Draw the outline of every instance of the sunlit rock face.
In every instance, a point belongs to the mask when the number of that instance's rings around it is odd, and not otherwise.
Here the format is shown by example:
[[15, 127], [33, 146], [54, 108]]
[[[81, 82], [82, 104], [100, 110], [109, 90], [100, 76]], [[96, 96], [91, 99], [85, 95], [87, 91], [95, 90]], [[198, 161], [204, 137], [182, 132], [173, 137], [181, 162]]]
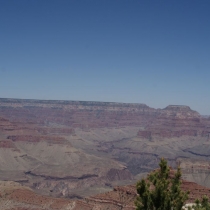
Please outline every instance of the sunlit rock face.
[[143, 104], [112, 103], [100, 102], [58, 101], [24, 100], [8, 99], [0, 99], [0, 174], [1, 180], [17, 181], [23, 185], [32, 187], [35, 191], [46, 195], [75, 198], [96, 194], [108, 191], [114, 186], [134, 183], [138, 179], [158, 166], [160, 156], [168, 159], [170, 165], [174, 167], [181, 164], [185, 178], [191, 181], [195, 181], [202, 185], [210, 186], [209, 173], [208, 167], [201, 170], [199, 163], [203, 161], [207, 167], [210, 162], [210, 118], [201, 116], [198, 112], [192, 110], [187, 106], [178, 106], [170, 105], [163, 109], [155, 109]]

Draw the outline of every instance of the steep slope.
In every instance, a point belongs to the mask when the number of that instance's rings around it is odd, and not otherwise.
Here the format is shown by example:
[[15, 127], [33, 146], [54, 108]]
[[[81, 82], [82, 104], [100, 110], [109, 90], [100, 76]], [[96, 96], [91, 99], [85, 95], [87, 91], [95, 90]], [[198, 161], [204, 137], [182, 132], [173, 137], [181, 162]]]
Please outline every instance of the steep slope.
[[[62, 136], [51, 135], [43, 135], [37, 132], [37, 130], [32, 128], [36, 125], [29, 124], [31, 126], [25, 127], [16, 123], [12, 123], [5, 119], [1, 118], [0, 124], [2, 125], [0, 129], [1, 136], [0, 147], [0, 176], [2, 180], [14, 180], [36, 189], [43, 193], [58, 196], [58, 195], [67, 197], [74, 193], [78, 189], [84, 189], [97, 186], [104, 186], [104, 190], [110, 186], [110, 182], [117, 180], [132, 179], [132, 175], [123, 164], [105, 157], [101, 157], [86, 153], [83, 151], [72, 146], [71, 143]], [[116, 178], [112, 176], [112, 168], [120, 174]]]

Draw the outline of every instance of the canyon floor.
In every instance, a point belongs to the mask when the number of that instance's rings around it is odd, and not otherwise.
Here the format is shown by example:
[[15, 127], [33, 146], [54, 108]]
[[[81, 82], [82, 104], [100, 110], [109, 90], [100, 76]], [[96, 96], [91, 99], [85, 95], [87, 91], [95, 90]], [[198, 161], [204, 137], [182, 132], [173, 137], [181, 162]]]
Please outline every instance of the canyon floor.
[[[106, 102], [60, 101], [27, 100], [13, 99], [0, 99], [0, 180], [10, 182], [14, 181], [25, 190], [44, 196], [48, 199], [55, 197], [64, 205], [68, 198], [77, 199], [109, 193], [116, 186], [131, 185], [152, 170], [158, 167], [159, 159], [164, 156], [172, 167], [181, 166], [184, 179], [210, 188], [210, 118], [201, 116], [198, 112], [192, 110], [187, 106], [180, 106], [170, 105], [163, 109], [155, 109], [143, 104], [110, 103]], [[48, 207], [54, 202], [49, 200]], [[33, 209], [39, 209], [35, 205]]]

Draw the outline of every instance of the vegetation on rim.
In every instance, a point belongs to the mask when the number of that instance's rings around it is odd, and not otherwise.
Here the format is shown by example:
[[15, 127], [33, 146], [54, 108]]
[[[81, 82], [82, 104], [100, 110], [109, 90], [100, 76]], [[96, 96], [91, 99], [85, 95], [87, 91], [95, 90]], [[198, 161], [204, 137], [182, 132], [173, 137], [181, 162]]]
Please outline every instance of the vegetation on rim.
[[167, 210], [171, 209], [176, 210], [181, 210], [185, 202], [188, 198], [188, 196], [189, 192], [186, 192], [182, 191], [180, 187], [181, 183], [181, 171], [180, 167], [178, 167], [176, 172], [173, 177], [169, 177], [170, 169], [168, 165], [167, 166], [167, 162], [163, 157], [159, 163], [160, 169], [150, 173], [147, 178], [148, 179], [143, 179], [137, 183], [136, 187], [137, 189], [138, 196], [135, 203], [136, 207], [136, 210]]
[[[142, 179], [141, 181], [137, 182], [136, 187], [138, 196], [135, 202], [136, 210], [182, 210], [184, 205], [188, 198], [189, 191], [185, 193], [181, 188], [181, 170], [179, 166], [174, 175], [170, 176], [170, 169], [168, 165], [166, 159], [162, 158], [159, 164], [159, 169], [152, 172], [148, 175], [146, 179]], [[208, 201], [208, 197], [204, 196], [201, 200], [197, 199], [192, 207], [188, 207], [188, 210], [210, 210], [210, 204]]]

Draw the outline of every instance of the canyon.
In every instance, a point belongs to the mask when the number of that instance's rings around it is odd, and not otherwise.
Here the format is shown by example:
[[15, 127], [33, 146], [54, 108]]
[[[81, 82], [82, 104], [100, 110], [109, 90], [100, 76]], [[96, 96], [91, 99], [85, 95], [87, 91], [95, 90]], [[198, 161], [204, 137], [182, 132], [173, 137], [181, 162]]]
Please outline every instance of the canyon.
[[90, 204], [93, 196], [95, 200], [98, 195], [104, 195], [113, 192], [122, 193], [119, 189], [125, 189], [124, 185], [132, 186], [138, 180], [157, 167], [161, 157], [165, 157], [171, 167], [181, 166], [184, 179], [188, 182], [194, 182], [210, 188], [210, 117], [201, 115], [187, 106], [170, 105], [163, 109], [155, 109], [143, 104], [138, 104], [103, 102], [65, 101], [10, 99], [0, 99], [0, 180], [11, 183], [15, 182], [18, 186], [43, 196], [55, 197], [65, 203], [67, 198], [75, 199], [85, 205], [83, 198], [88, 196]]

